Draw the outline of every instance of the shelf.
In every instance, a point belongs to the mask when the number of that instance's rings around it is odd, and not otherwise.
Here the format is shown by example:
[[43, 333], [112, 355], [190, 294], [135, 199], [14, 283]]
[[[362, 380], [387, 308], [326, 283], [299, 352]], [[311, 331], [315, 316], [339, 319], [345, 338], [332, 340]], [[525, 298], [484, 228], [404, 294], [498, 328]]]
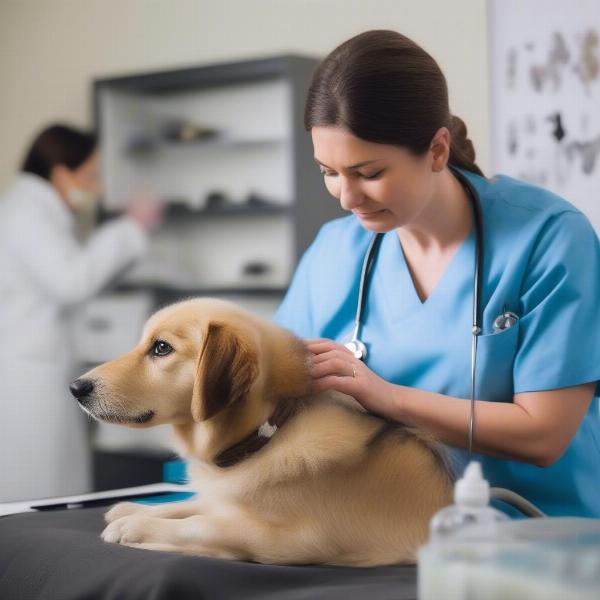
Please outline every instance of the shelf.
[[147, 282], [139, 282], [134, 283], [120, 283], [113, 288], [115, 292], [130, 292], [143, 290], [147, 290], [160, 295], [171, 295], [196, 297], [197, 296], [235, 296], [244, 295], [257, 297], [264, 296], [277, 297], [283, 295], [287, 291], [287, 287], [244, 287], [206, 288], [179, 288], [157, 283]]
[[[248, 216], [253, 217], [291, 214], [294, 210], [289, 204], [249, 202], [240, 203], [236, 202], [226, 202], [213, 206], [195, 209], [182, 199], [160, 199], [165, 205], [165, 222], [177, 222], [208, 218], [228, 216]], [[101, 208], [99, 216], [102, 221], [122, 216], [125, 212], [124, 210], [105, 209]]]
[[241, 137], [216, 136], [211, 138], [202, 138], [194, 140], [184, 140], [178, 141], [159, 138], [137, 139], [135, 144], [125, 145], [122, 151], [124, 156], [133, 160], [150, 160], [156, 157], [160, 151], [166, 150], [169, 151], [183, 149], [205, 149], [210, 150], [221, 147], [233, 149], [236, 148], [250, 148], [258, 146], [272, 146], [283, 145], [291, 143], [290, 139], [286, 137], [259, 138]]
[[164, 71], [151, 71], [140, 74], [119, 75], [95, 80], [93, 85], [97, 88], [108, 86], [118, 89], [144, 95], [159, 95], [192, 89], [210, 89], [215, 86], [236, 85], [246, 82], [277, 79], [303, 68], [311, 72], [320, 59], [318, 56], [298, 55], [292, 53], [276, 56], [258, 56], [250, 60], [226, 61], [198, 66], [192, 66]]
[[165, 217], [168, 220], [176, 220], [193, 218], [216, 217], [228, 215], [251, 216], [286, 214], [291, 212], [292, 208], [288, 205], [271, 203], [260, 204], [256, 203], [225, 203], [221, 205], [198, 209], [194, 209], [182, 204], [177, 203], [168, 203]]

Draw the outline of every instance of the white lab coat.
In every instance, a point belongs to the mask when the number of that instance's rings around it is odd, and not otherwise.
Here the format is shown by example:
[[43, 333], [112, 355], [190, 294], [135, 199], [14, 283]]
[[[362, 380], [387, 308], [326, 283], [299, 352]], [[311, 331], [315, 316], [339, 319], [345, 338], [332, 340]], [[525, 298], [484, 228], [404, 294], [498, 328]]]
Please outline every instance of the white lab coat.
[[85, 492], [90, 489], [90, 455], [85, 416], [69, 393], [68, 383], [78, 375], [72, 354], [70, 318], [77, 305], [93, 296], [120, 272], [145, 253], [148, 242], [147, 235], [137, 223], [128, 217], [122, 217], [102, 226], [82, 245], [76, 237], [75, 218], [49, 182], [35, 175], [22, 173], [0, 204], [0, 502]]

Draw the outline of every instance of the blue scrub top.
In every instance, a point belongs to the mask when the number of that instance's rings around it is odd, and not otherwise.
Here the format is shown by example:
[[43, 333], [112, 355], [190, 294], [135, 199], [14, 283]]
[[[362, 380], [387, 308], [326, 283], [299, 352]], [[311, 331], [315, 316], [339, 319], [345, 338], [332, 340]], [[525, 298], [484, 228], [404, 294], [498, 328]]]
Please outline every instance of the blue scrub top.
[[[461, 169], [480, 195], [484, 228], [484, 260], [482, 294], [483, 330], [478, 342], [476, 399], [510, 403], [515, 393], [548, 390], [600, 381], [600, 242], [588, 219], [571, 204], [548, 191], [503, 175], [488, 179]], [[367, 366], [389, 382], [466, 399], [470, 397], [472, 297], [475, 236], [474, 229], [451, 259], [441, 279], [425, 302], [418, 297], [395, 230], [384, 235], [372, 274], [364, 312], [361, 338], [368, 346]], [[303, 338], [325, 337], [344, 343], [352, 336], [362, 262], [373, 233], [363, 228], [354, 214], [325, 224], [301, 259], [287, 293], [273, 320]], [[597, 384], [594, 398], [572, 442], [558, 461], [546, 468], [474, 453], [491, 485], [512, 489], [537, 505], [547, 514], [600, 517], [600, 384]], [[521, 317], [513, 327], [494, 334], [493, 321], [505, 308]], [[468, 450], [447, 447], [457, 474], [461, 475], [469, 459]]]

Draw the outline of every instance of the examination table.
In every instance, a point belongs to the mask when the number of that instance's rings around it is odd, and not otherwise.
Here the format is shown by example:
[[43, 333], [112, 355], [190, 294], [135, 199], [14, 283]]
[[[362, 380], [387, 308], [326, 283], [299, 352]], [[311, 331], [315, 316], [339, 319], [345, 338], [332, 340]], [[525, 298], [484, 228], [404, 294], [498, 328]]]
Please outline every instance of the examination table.
[[416, 599], [416, 567], [404, 565], [372, 568], [356, 568], [325, 566], [278, 566], [136, 549], [103, 542], [99, 536], [104, 527], [103, 516], [107, 506], [96, 506], [88, 508], [31, 512], [0, 517], [0, 600], [175, 600], [292, 599], [389, 600]]

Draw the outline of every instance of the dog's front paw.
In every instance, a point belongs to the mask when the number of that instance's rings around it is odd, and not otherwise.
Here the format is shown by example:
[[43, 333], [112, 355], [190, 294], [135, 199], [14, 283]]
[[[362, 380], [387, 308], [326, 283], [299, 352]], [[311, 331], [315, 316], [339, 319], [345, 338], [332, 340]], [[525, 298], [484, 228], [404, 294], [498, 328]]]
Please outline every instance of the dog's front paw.
[[130, 543], [137, 543], [151, 540], [152, 536], [155, 519], [139, 515], [129, 515], [117, 519], [111, 522], [104, 530], [101, 535], [104, 542], [125, 544]]
[[105, 522], [110, 523], [120, 518], [134, 514], [140, 513], [144, 510], [145, 506], [134, 502], [122, 502], [113, 506], [105, 513], [104, 518]]

